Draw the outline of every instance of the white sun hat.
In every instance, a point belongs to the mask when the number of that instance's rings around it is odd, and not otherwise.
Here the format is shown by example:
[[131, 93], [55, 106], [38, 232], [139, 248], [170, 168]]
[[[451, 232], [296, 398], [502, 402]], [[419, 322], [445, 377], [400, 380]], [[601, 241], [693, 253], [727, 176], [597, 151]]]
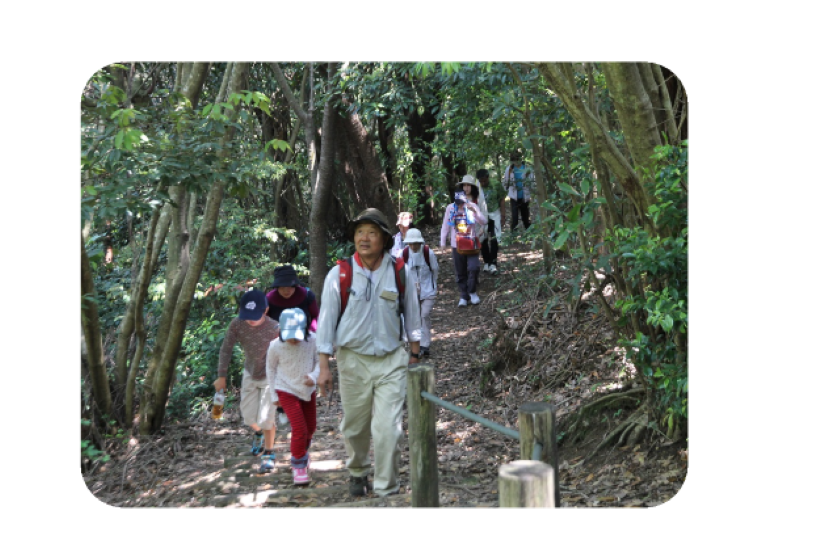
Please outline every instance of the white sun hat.
[[456, 187], [460, 186], [464, 184], [469, 184], [474, 187], [478, 187], [478, 185], [476, 179], [471, 175], [467, 175], [463, 176], [462, 181], [456, 184]]
[[422, 234], [419, 229], [413, 228], [407, 231], [406, 236], [403, 242], [407, 244], [414, 243], [424, 243], [424, 240]]

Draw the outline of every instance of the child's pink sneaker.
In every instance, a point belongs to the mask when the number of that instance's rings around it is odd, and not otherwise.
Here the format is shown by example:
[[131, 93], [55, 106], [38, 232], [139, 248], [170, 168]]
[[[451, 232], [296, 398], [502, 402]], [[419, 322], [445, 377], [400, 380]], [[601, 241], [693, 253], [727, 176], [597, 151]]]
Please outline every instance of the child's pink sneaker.
[[292, 467], [293, 475], [293, 481], [295, 485], [300, 485], [309, 484], [310, 480], [308, 471], [308, 467], [304, 467], [300, 468]]

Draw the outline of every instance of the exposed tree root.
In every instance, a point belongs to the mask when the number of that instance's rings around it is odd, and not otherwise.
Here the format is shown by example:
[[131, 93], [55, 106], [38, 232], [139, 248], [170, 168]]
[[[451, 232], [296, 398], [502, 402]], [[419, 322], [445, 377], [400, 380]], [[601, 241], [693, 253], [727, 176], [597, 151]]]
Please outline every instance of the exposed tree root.
[[604, 438], [599, 445], [588, 454], [587, 459], [593, 456], [601, 450], [614, 442], [619, 446], [625, 445], [634, 446], [640, 439], [648, 425], [648, 414], [646, 409], [642, 407], [625, 420]]
[[[575, 417], [572, 423], [566, 432], [572, 442], [582, 437], [579, 429], [584, 421], [598, 411], [607, 408], [613, 407], [620, 403], [628, 400], [637, 401], [636, 395], [644, 392], [644, 388], [638, 388], [627, 391], [609, 394], [594, 401], [582, 407]], [[613, 435], [612, 433], [608, 438]]]

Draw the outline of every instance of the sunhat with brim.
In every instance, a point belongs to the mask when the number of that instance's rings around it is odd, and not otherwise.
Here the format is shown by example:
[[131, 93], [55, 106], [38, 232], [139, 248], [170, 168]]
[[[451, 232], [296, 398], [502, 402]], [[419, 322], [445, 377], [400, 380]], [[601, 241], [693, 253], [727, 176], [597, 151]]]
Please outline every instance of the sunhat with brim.
[[403, 240], [405, 244], [418, 243], [424, 243], [424, 238], [423, 240], [422, 234], [419, 229], [413, 228], [407, 231], [405, 239]]
[[298, 277], [294, 268], [290, 265], [284, 265], [275, 268], [273, 272], [274, 281], [271, 287], [273, 288], [284, 287], [295, 287], [299, 285]]
[[240, 300], [240, 306], [239, 319], [255, 321], [260, 319], [268, 306], [267, 298], [263, 292], [257, 289], [253, 289], [245, 293]]
[[296, 339], [302, 341], [305, 339], [305, 331], [307, 324], [306, 314], [300, 308], [290, 308], [282, 311], [279, 317], [280, 329], [280, 338], [283, 340]]
[[469, 184], [474, 187], [478, 187], [476, 180], [473, 176], [469, 175], [465, 175], [462, 179], [462, 181], [456, 184], [456, 188], [464, 184]]
[[352, 221], [348, 225], [346, 231], [346, 237], [350, 242], [354, 242], [354, 236], [356, 228], [359, 224], [367, 222], [375, 225], [381, 229], [385, 235], [383, 248], [386, 252], [393, 247], [394, 241], [390, 229], [388, 228], [387, 221], [383, 213], [377, 209], [373, 208], [368, 208], [362, 212]]

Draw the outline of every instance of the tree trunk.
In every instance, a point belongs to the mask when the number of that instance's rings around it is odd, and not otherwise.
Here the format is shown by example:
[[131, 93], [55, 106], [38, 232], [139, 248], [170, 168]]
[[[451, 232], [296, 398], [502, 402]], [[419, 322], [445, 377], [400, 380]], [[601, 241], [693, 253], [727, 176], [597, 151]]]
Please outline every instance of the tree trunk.
[[370, 206], [382, 211], [389, 223], [396, 223], [397, 213], [390, 194], [387, 178], [377, 156], [375, 148], [358, 114], [352, 113], [340, 119], [342, 125], [348, 141], [351, 154], [355, 154], [359, 163], [362, 175], [360, 181], [365, 190]]
[[[162, 211], [158, 208], [154, 212], [150, 221], [144, 258], [138, 277], [131, 294], [124, 318], [120, 326], [116, 363], [117, 377], [121, 379], [124, 386], [124, 426], [129, 427], [133, 424], [135, 387], [136, 376], [145, 347], [146, 335], [143, 312], [154, 265], [160, 253], [171, 216], [167, 208]], [[128, 362], [128, 344], [132, 334], [134, 334], [136, 343], [134, 357]]]
[[[310, 287], [315, 294], [319, 303], [325, 277], [328, 271], [327, 254], [327, 234], [328, 214], [335, 164], [335, 123], [337, 111], [335, 107], [335, 99], [328, 99], [325, 105], [322, 127], [321, 156], [317, 178], [312, 190], [312, 205], [309, 224], [310, 232]], [[328, 81], [333, 77], [337, 63], [329, 63], [327, 71]]]
[[633, 63], [605, 63], [603, 67], [604, 75], [620, 121], [627, 145], [633, 159], [633, 164], [637, 171], [650, 166], [654, 150], [659, 144], [657, 121], [653, 106], [644, 85], [639, 66]]
[[572, 117], [582, 130], [588, 142], [595, 147], [623, 188], [646, 228], [652, 231], [652, 225], [647, 217], [648, 202], [640, 176], [632, 164], [621, 152], [613, 140], [605, 123], [584, 104], [574, 82], [574, 74], [571, 65], [567, 63], [535, 63], [537, 67], [552, 89], [557, 94]]
[[81, 286], [82, 306], [82, 324], [87, 353], [89, 371], [96, 409], [95, 417], [100, 423], [103, 416], [112, 417], [111, 398], [108, 377], [105, 367], [101, 333], [93, 274], [87, 254], [83, 237], [81, 243]]
[[462, 177], [466, 174], [466, 164], [462, 161], [454, 163], [452, 156], [447, 153], [441, 154], [441, 164], [445, 171], [447, 188], [449, 195], [449, 200], [445, 202], [447, 205], [454, 200], [455, 184], [461, 181]]
[[[161, 318], [161, 330], [167, 330], [165, 337], [158, 332], [159, 342], [165, 345], [153, 377], [147, 379], [146, 401], [141, 418], [140, 433], [146, 435], [156, 432], [162, 425], [167, 401], [186, 325], [196, 286], [200, 277], [212, 239], [215, 234], [220, 209], [223, 198], [226, 181], [218, 179], [213, 185], [208, 195], [203, 219], [194, 253], [189, 262], [189, 267], [184, 269], [180, 276], [182, 285], [178, 291], [177, 301], [171, 307], [171, 327], [166, 328], [165, 317]], [[226, 97], [242, 89], [249, 65], [245, 63], [234, 63], [230, 78], [230, 85]], [[224, 145], [232, 141], [236, 131], [234, 125], [237, 109], [227, 111], [232, 124], [226, 130], [222, 144]], [[167, 291], [164, 316], [170, 303], [170, 295]], [[228, 155], [224, 147], [218, 156], [223, 159]]]
[[209, 63], [196, 62], [191, 64], [189, 75], [185, 77], [185, 81], [182, 83], [182, 87], [180, 91], [188, 100], [192, 109], [196, 109], [198, 105], [198, 100], [211, 66]]
[[409, 114], [407, 121], [408, 142], [413, 156], [411, 167], [412, 176], [418, 191], [418, 197], [417, 208], [414, 209], [415, 221], [416, 225], [425, 225], [434, 222], [434, 210], [432, 198], [433, 193], [431, 184], [428, 180], [428, 174], [427, 168], [431, 163], [433, 155], [431, 146], [435, 136], [434, 129], [437, 124], [437, 119], [427, 107], [421, 115], [416, 109]]

